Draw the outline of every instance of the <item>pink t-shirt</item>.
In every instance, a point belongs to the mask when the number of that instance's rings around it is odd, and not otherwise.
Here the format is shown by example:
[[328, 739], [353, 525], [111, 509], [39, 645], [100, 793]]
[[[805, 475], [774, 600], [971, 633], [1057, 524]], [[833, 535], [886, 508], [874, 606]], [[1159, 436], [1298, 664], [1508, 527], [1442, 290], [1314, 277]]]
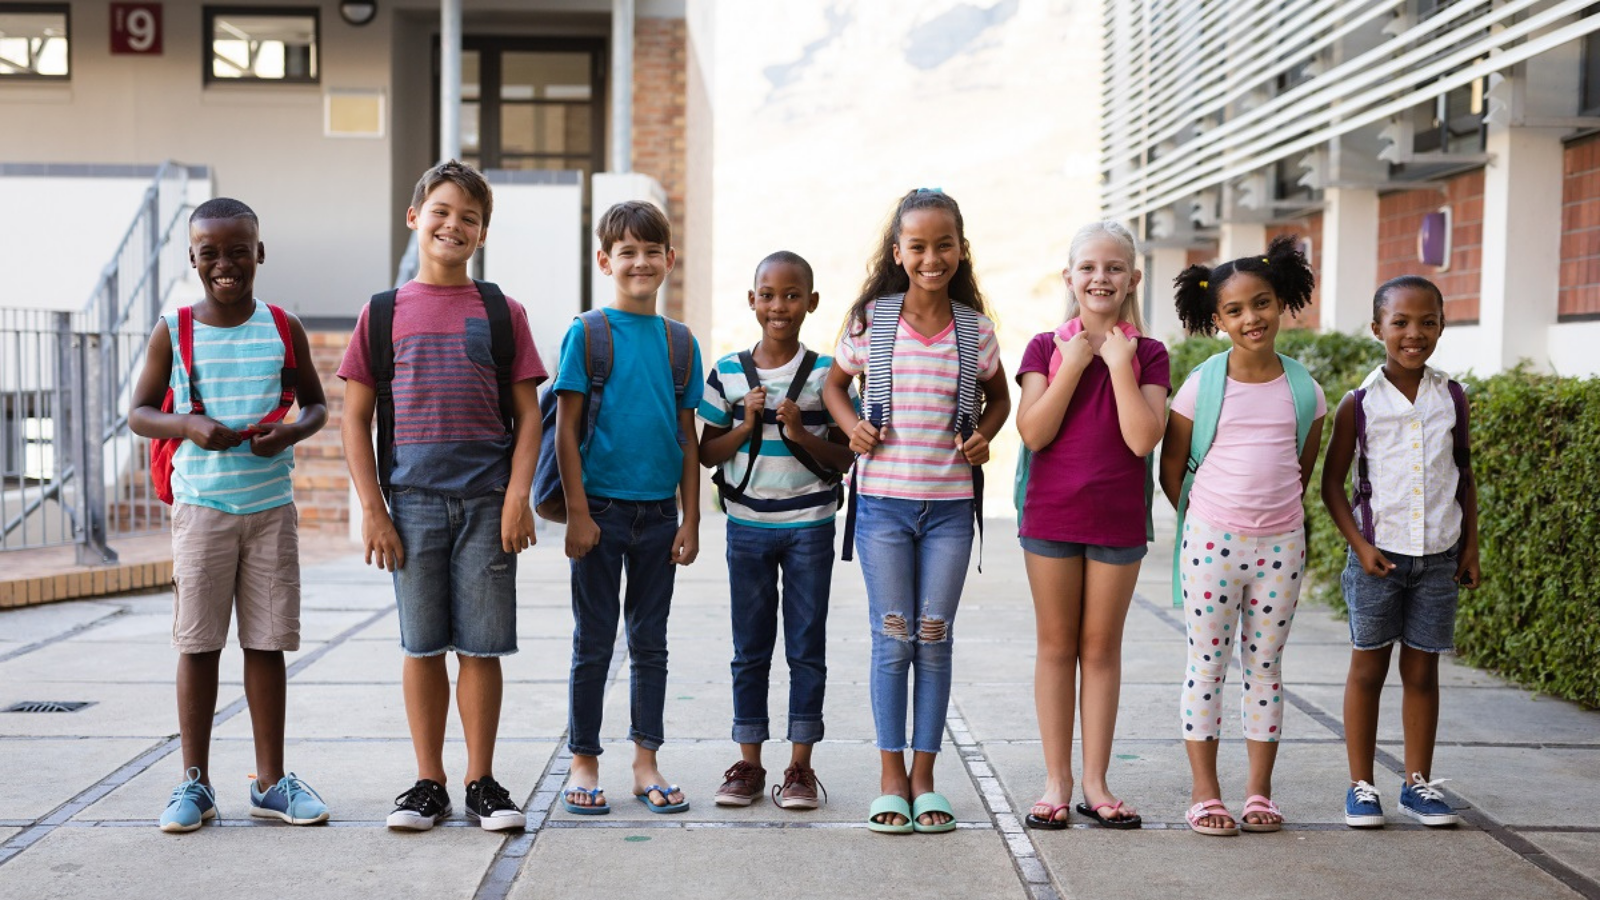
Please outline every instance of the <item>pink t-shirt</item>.
[[[1032, 457], [1020, 531], [1024, 537], [1116, 547], [1138, 546], [1146, 542], [1145, 461], [1130, 450], [1122, 437], [1109, 367], [1096, 355], [1079, 378], [1055, 439]], [[1138, 384], [1171, 389], [1168, 352], [1159, 340], [1139, 336], [1135, 354]], [[1026, 348], [1018, 372], [1018, 382], [1026, 372], [1047, 373], [1054, 348], [1053, 331], [1034, 336]]]
[[[1269, 536], [1293, 531], [1303, 523], [1301, 476], [1296, 449], [1296, 420], [1293, 400], [1286, 374], [1269, 382], [1257, 384], [1227, 379], [1215, 439], [1197, 472], [1189, 496], [1189, 513], [1212, 525], [1252, 536]], [[1200, 380], [1197, 372], [1190, 375], [1175, 396], [1170, 411], [1193, 420]], [[1326, 403], [1320, 386], [1316, 386], [1316, 417], [1326, 415]]]

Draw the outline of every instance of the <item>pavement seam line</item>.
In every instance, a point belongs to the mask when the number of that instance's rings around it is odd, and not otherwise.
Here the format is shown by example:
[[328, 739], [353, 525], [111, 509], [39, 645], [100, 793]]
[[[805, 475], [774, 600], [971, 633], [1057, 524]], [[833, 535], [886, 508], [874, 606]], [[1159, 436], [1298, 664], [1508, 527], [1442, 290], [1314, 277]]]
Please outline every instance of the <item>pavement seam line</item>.
[[[5, 864], [58, 828], [69, 819], [154, 766], [181, 746], [181, 737], [175, 736], [163, 740], [38, 819], [30, 826], [0, 845], [0, 867]], [[394, 611], [387, 607], [340, 633], [286, 668], [286, 681], [346, 641], [352, 635], [371, 626]], [[248, 707], [245, 696], [241, 696], [213, 717], [212, 728], [216, 729]]]
[[25, 655], [85, 633], [130, 613], [126, 606], [119, 608], [91, 621], [80, 624], [60, 634], [49, 637], [0, 654], [0, 663], [5, 663]]
[[1049, 872], [1039, 855], [1035, 844], [1013, 809], [996, 773], [981, 745], [973, 738], [963, 715], [953, 701], [947, 712], [946, 726], [964, 768], [977, 789], [989, 813], [992, 828], [999, 832], [1018, 878], [1031, 900], [1060, 900], [1060, 895], [1051, 881]]
[[[1471, 804], [1455, 792], [1441, 788], [1463, 821], [1482, 831], [1510, 852], [1553, 877], [1587, 900], [1600, 900], [1600, 883], [1559, 861], [1485, 811]], [[1290, 704], [1336, 735], [1342, 743], [1345, 737], [1342, 720], [1297, 693], [1286, 689], [1284, 693]], [[1406, 766], [1403, 759], [1378, 746], [1374, 761], [1404, 779]], [[1135, 600], [1179, 631], [1186, 633], [1184, 624], [1175, 620], [1169, 612], [1136, 592]], [[1238, 660], [1236, 656], [1233, 667], [1237, 668]]]

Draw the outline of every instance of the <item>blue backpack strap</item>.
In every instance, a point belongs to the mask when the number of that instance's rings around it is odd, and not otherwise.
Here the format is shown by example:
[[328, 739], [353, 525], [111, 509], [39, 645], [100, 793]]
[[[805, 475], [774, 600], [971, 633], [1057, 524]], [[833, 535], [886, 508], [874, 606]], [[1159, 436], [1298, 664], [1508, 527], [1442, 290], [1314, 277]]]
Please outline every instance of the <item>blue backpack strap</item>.
[[1191, 440], [1177, 506], [1177, 534], [1175, 540], [1172, 580], [1173, 607], [1182, 607], [1183, 601], [1180, 565], [1183, 552], [1183, 534], [1189, 494], [1196, 474], [1215, 439], [1223, 399], [1225, 392], [1229, 350], [1215, 355], [1202, 362], [1191, 375], [1200, 379], [1198, 388]]
[[585, 401], [585, 430], [580, 445], [580, 452], [586, 449], [595, 432], [607, 382], [610, 376], [613, 362], [613, 343], [609, 322], [602, 309], [591, 309], [580, 314], [578, 318], [583, 327], [585, 342], [585, 366], [589, 379], [589, 391]]
[[1315, 422], [1317, 401], [1316, 384], [1306, 367], [1297, 360], [1279, 353], [1278, 355], [1286, 374], [1296, 414], [1296, 441], [1297, 461], [1302, 454], [1312, 426]]
[[[869, 326], [869, 355], [862, 373], [862, 417], [880, 431], [889, 422], [891, 413], [892, 365], [894, 346], [898, 333], [904, 294], [896, 294], [879, 298], [875, 303], [872, 321]], [[855, 523], [858, 504], [858, 487], [860, 459], [858, 454], [852, 465], [841, 561], [853, 561]]]
[[1375, 542], [1373, 515], [1370, 503], [1373, 491], [1369, 476], [1367, 460], [1367, 426], [1364, 402], [1367, 392], [1365, 388], [1358, 388], [1349, 393], [1353, 403], [1355, 439], [1355, 488], [1351, 498], [1352, 508], [1356, 515], [1361, 536], [1369, 543]]

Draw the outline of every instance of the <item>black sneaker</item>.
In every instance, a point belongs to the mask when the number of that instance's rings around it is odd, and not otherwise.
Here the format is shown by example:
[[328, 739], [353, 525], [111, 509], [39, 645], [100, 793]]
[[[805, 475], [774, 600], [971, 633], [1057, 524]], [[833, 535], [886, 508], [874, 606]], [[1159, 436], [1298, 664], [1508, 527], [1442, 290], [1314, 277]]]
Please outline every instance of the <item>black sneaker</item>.
[[412, 787], [395, 798], [396, 808], [387, 818], [386, 823], [389, 828], [418, 831], [428, 831], [440, 820], [449, 816], [452, 810], [448, 793], [443, 785], [428, 779], [420, 779]]
[[525, 828], [526, 817], [512, 800], [508, 791], [488, 775], [479, 780], [471, 783], [467, 787], [466, 809], [468, 817], [479, 821], [480, 826], [486, 831], [496, 831]]

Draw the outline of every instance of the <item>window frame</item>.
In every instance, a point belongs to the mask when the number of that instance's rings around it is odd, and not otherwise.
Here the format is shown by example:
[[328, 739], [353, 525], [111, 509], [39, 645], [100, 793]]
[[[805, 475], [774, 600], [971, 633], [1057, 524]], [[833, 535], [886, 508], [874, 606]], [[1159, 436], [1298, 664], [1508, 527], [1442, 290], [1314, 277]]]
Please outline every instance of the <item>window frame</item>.
[[[310, 6], [207, 5], [202, 6], [201, 58], [203, 86], [207, 88], [220, 85], [279, 86], [317, 86], [321, 84], [322, 64], [321, 54], [323, 44], [320, 7]], [[254, 77], [227, 78], [214, 75], [214, 33], [216, 18], [227, 15], [290, 18], [311, 18], [313, 27], [313, 42], [312, 75], [274, 79]]]
[[34, 73], [22, 73], [0, 74], [0, 84], [26, 83], [35, 85], [58, 84], [67, 84], [71, 82], [73, 69], [72, 12], [70, 3], [64, 2], [49, 3], [33, 2], [0, 2], [0, 13], [17, 14], [59, 14], [63, 17], [66, 33], [67, 72], [63, 75], [54, 75]]

